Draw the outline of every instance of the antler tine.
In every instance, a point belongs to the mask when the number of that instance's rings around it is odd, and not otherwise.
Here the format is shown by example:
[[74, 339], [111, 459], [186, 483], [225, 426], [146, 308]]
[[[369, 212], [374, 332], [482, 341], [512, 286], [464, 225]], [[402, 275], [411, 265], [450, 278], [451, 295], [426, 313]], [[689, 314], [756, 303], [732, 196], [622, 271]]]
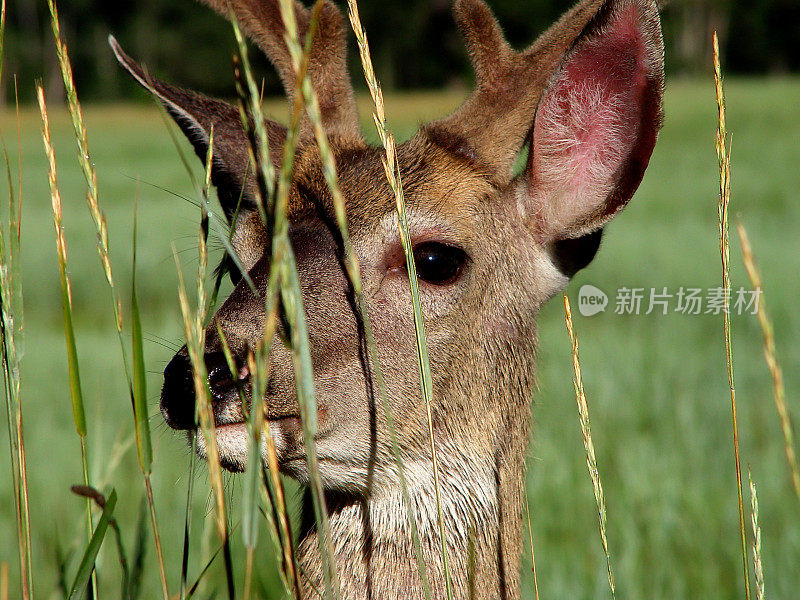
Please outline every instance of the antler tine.
[[518, 54], [509, 46], [497, 21], [488, 6], [482, 0], [458, 0], [454, 5], [456, 22], [466, 42], [469, 55], [476, 77], [478, 87], [493, 87], [499, 84], [498, 77], [507, 72], [512, 63], [518, 58]]
[[[323, 124], [329, 134], [350, 138], [361, 139], [355, 99], [347, 67], [346, 33], [340, 11], [330, 0], [325, 0], [312, 45], [308, 71], [311, 82], [318, 95]], [[279, 7], [279, 0], [200, 0], [225, 16], [230, 18], [231, 10], [242, 28], [266, 55], [276, 68], [291, 104], [295, 94], [295, 75], [289, 51], [284, 38], [285, 30]], [[299, 36], [304, 39], [310, 23], [311, 13], [300, 2], [294, 1]], [[306, 116], [301, 124], [301, 139], [313, 136], [312, 125]]]
[[[448, 117], [430, 124], [427, 128], [447, 130], [465, 139], [488, 167], [498, 174], [510, 167], [529, 127], [531, 115], [538, 100], [538, 96], [525, 92], [539, 79], [535, 74], [536, 63], [510, 47], [493, 13], [483, 0], [456, 0], [453, 7], [457, 23], [466, 43], [476, 79], [476, 88], [463, 105]], [[498, 121], [502, 121], [505, 134], [499, 139], [496, 130]], [[499, 120], [497, 114], [505, 115]]]
[[[540, 99], [550, 77], [577, 34], [585, 27], [604, 0], [585, 0], [571, 10], [524, 52], [517, 52], [510, 47], [492, 11], [483, 0], [455, 0], [454, 10], [457, 23], [465, 39], [476, 78], [476, 88], [464, 104], [451, 115], [427, 126], [434, 129], [443, 128], [463, 137], [481, 157], [482, 161], [501, 177], [510, 175], [517, 153], [524, 143]], [[502, 135], [498, 135], [498, 128], [502, 128]]]

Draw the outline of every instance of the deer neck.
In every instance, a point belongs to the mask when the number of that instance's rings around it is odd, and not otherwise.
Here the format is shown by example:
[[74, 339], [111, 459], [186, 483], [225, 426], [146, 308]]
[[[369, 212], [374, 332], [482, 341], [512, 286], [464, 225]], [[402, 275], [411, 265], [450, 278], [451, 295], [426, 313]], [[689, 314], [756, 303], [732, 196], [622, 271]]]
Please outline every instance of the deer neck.
[[[346, 600], [402, 599], [419, 600], [425, 598], [408, 518], [408, 505], [413, 508], [425, 569], [433, 600], [447, 599], [432, 463], [428, 462], [408, 462], [404, 465], [409, 503], [405, 502], [399, 485], [377, 492], [366, 499], [330, 493], [326, 497], [333, 552], [342, 598]], [[490, 456], [466, 456], [461, 449], [439, 445], [439, 494], [453, 597], [459, 599], [502, 599], [517, 600], [520, 596], [521, 515], [525, 473], [524, 444], [512, 444]], [[304, 508], [305, 516], [298, 548], [298, 559], [304, 585], [304, 598], [318, 598], [314, 588], [323, 591], [325, 585], [319, 551], [319, 535], [313, 520], [310, 499], [307, 495]]]

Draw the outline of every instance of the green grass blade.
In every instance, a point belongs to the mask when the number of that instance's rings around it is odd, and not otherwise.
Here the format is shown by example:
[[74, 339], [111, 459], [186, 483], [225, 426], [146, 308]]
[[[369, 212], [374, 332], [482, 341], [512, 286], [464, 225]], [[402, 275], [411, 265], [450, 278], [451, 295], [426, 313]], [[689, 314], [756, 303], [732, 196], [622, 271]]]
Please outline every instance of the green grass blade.
[[387, 129], [383, 95], [372, 64], [368, 42], [359, 15], [357, 0], [348, 0], [350, 21], [358, 43], [360, 57], [365, 77], [375, 108], [374, 119], [379, 137], [385, 150], [383, 164], [387, 180], [395, 196], [399, 233], [405, 257], [413, 308], [416, 345], [422, 395], [426, 406], [433, 473], [436, 508], [447, 598], [453, 600], [453, 591], [449, 567], [446, 536], [440, 496], [439, 469], [434, 433], [431, 405], [432, 397], [432, 383], [425, 331], [420, 302], [417, 275], [406, 215], [402, 184], [393, 135]]
[[117, 497], [115, 490], [113, 488], [106, 501], [105, 506], [89, 543], [84, 552], [68, 596], [68, 600], [80, 600], [84, 597], [94, 565], [96, 558], [101, 546], [116, 505]]
[[[22, 353], [23, 311], [21, 276], [19, 269], [22, 194], [21, 189], [21, 148], [18, 163], [19, 176], [17, 193], [15, 194], [8, 155], [3, 143], [3, 149], [9, 188], [9, 224], [7, 235], [5, 229], [0, 227], [0, 335], [2, 339], [2, 363], [4, 378], [4, 389], [8, 420], [9, 443], [17, 529], [17, 538], [20, 562], [22, 597], [27, 600], [33, 597], [33, 578], [28, 484], [20, 387], [21, 383], [20, 370]], [[18, 129], [20, 120], [18, 100], [16, 104]]]
[[[297, 143], [303, 105], [297, 93], [285, 142], [273, 210], [266, 210], [265, 204], [272, 206], [270, 192], [274, 175], [267, 153], [268, 143], [257, 89], [246, 56], [244, 41], [234, 16], [231, 16], [234, 30], [239, 45], [242, 65], [247, 84], [244, 92], [248, 99], [244, 104], [245, 122], [255, 123], [255, 136], [251, 137], [251, 155], [257, 165], [256, 172], [261, 192], [260, 210], [268, 231], [272, 232], [272, 271], [281, 285], [280, 298], [286, 317], [296, 381], [300, 418], [309, 473], [313, 510], [319, 533], [319, 540], [327, 598], [338, 598], [340, 594], [333, 558], [325, 500], [317, 461], [315, 437], [317, 429], [316, 404], [307, 329], [295, 259], [288, 237], [288, 225], [286, 218], [289, 185]], [[297, 37], [293, 5], [282, 0], [280, 6], [288, 41]], [[299, 83], [303, 78], [304, 69], [296, 67], [301, 61], [307, 68], [310, 44], [303, 58], [293, 54]], [[314, 9], [309, 27], [309, 36], [313, 36], [321, 6]], [[268, 213], [272, 214], [274, 221], [267, 220]]]
[[135, 208], [134, 213], [131, 297], [132, 356], [133, 360], [133, 409], [135, 421], [136, 437], [139, 462], [143, 472], [149, 474], [152, 468], [152, 447], [147, 405], [146, 374], [140, 313], [138, 302], [136, 282], [137, 234], [137, 212]]
[[[114, 534], [118, 558], [122, 572], [122, 580], [121, 584], [122, 594], [122, 598], [127, 598], [127, 592], [130, 580], [130, 574], [121, 531], [116, 519], [111, 517], [108, 523]], [[75, 494], [84, 498], [91, 504], [93, 501], [101, 510], [105, 508], [106, 500], [104, 496], [96, 489], [88, 485], [81, 486], [72, 486], [71, 491]]]
[[737, 407], [734, 381], [733, 354], [730, 315], [730, 283], [728, 211], [730, 197], [730, 143], [726, 127], [726, 110], [720, 63], [717, 33], [713, 33], [713, 52], [714, 78], [718, 111], [718, 126], [716, 138], [716, 149], [719, 167], [719, 199], [718, 206], [720, 250], [722, 273], [722, 287], [725, 304], [723, 311], [723, 332], [727, 374], [730, 392], [731, 420], [739, 515], [739, 522], [744, 586], [746, 599], [750, 600], [751, 594], [749, 576], [743, 497], [737, 414]]
[[57, 171], [55, 155], [51, 140], [48, 114], [42, 85], [37, 85], [37, 94], [42, 122], [42, 130], [45, 152], [48, 162], [48, 173], [57, 246], [57, 253], [62, 296], [63, 318], [65, 333], [68, 363], [69, 384], [73, 411], [73, 417], [77, 433], [83, 439], [87, 434], [87, 430], [85, 412], [73, 319], [71, 289], [71, 285], [67, 271], [67, 256], [66, 243], [62, 221], [62, 203], [57, 178]]
[[225, 566], [228, 596], [230, 600], [235, 597], [233, 574], [229, 543], [230, 539], [227, 522], [220, 460], [217, 446], [214, 419], [210, 404], [210, 395], [204, 358], [205, 331], [203, 326], [206, 303], [204, 281], [207, 262], [207, 255], [204, 235], [202, 229], [198, 236], [199, 262], [196, 281], [197, 289], [197, 310], [193, 311], [190, 307], [184, 278], [177, 251], [173, 249], [179, 280], [178, 296], [183, 318], [187, 349], [192, 367], [192, 372], [196, 403], [196, 415], [206, 446], [207, 460], [215, 507], [215, 523], [218, 535], [222, 544]]
[[[68, 375], [74, 422], [80, 439], [81, 461], [84, 484], [87, 488], [90, 484], [88, 468], [87, 429], [76, 341], [73, 323], [71, 285], [67, 270], [67, 258], [66, 241], [62, 221], [62, 203], [57, 180], [57, 169], [54, 149], [51, 140], [48, 114], [42, 85], [37, 85], [37, 96], [40, 109], [44, 147], [48, 162], [48, 174], [55, 231], [62, 299], [63, 319], [68, 362]], [[86, 517], [87, 535], [91, 538], [93, 527], [91, 502], [87, 499], [86, 508]], [[96, 591], [96, 576], [92, 577], [92, 584]]]
[[140, 504], [140, 513], [137, 521], [135, 550], [133, 551], [129, 577], [127, 587], [125, 591], [125, 598], [128, 600], [136, 600], [141, 596], [142, 583], [145, 572], [145, 562], [147, 550], [148, 514], [147, 503], [147, 499], [143, 498]]
[[[367, 306], [363, 295], [360, 272], [360, 267], [349, 236], [344, 198], [339, 186], [336, 165], [323, 124], [318, 97], [307, 74], [301, 79], [302, 95], [309, 120], [312, 126], [324, 167], [324, 176], [332, 196], [336, 221], [341, 237], [340, 244], [344, 262], [344, 267], [357, 307], [356, 319], [361, 323], [369, 357], [390, 436], [392, 451], [398, 468], [397, 473], [411, 531], [412, 543], [423, 588], [426, 598], [430, 598], [430, 590], [424, 560], [420, 546], [418, 529], [412, 503], [409, 498], [403, 463], [397, 440], [393, 416], [387, 399], [383, 371], [377, 353]], [[303, 69], [300, 64], [297, 75], [301, 76]]]

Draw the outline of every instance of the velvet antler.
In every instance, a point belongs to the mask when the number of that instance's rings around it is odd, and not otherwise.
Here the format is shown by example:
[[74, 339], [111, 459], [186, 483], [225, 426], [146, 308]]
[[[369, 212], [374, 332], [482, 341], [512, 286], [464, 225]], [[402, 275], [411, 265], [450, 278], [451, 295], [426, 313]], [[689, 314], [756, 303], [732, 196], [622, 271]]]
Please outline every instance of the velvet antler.
[[[429, 129], [442, 129], [465, 139], [484, 163], [492, 168], [501, 176], [510, 174], [515, 159], [530, 131], [539, 103], [560, 66], [567, 62], [576, 46], [583, 44], [606, 29], [609, 23], [619, 19], [621, 11], [632, 10], [638, 14], [637, 22], [644, 24], [643, 31], [621, 32], [622, 37], [629, 36], [634, 44], [637, 36], [644, 36], [647, 52], [662, 53], [656, 4], [648, 0], [632, 0], [620, 2], [605, 0], [584, 0], [574, 7], [527, 49], [520, 53], [510, 47], [489, 7], [481, 0], [456, 0], [454, 7], [456, 19], [465, 39], [476, 78], [476, 88], [464, 104], [450, 116], [428, 125]], [[647, 56], [644, 68], [655, 87], [660, 89], [662, 82], [654, 80], [664, 76], [658, 69], [660, 56]], [[628, 39], [621, 39], [622, 44], [628, 43]]]
[[[318, 95], [323, 123], [329, 134], [350, 138], [361, 139], [355, 100], [347, 66], [346, 34], [341, 13], [330, 0], [325, 0], [313, 41], [308, 71], [311, 82]], [[276, 68], [291, 104], [295, 91], [295, 76], [289, 51], [284, 38], [285, 30], [279, 7], [279, 0], [200, 0], [228, 18], [233, 15], [250, 38], [259, 46]], [[310, 23], [311, 12], [299, 2], [294, 2], [299, 37], [304, 40]], [[301, 137], [310, 137], [311, 126], [306, 117], [301, 126]]]

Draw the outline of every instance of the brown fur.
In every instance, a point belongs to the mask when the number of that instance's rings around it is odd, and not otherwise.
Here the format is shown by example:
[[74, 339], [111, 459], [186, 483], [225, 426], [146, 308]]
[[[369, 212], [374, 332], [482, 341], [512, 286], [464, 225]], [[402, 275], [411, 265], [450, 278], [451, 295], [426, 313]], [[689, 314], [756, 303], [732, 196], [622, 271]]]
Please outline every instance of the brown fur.
[[[593, 258], [602, 226], [628, 202], [643, 176], [660, 125], [663, 60], [657, 9], [651, 0], [583, 0], [523, 53], [510, 49], [488, 7], [480, 0], [458, 0], [454, 8], [476, 71], [477, 89], [454, 114], [427, 125], [397, 149], [413, 245], [436, 241], [459, 248], [469, 257], [456, 279], [444, 285], [419, 281], [433, 380], [432, 423], [439, 456], [445, 530], [455, 598], [520, 599], [521, 516], [536, 348], [535, 318], [541, 305], [566, 286], [570, 275]], [[423, 598], [385, 415], [373, 384], [374, 366], [363, 353], [363, 330], [340, 259], [342, 250], [317, 145], [308, 139], [299, 148], [292, 177], [289, 219], [309, 332], [320, 429], [315, 439], [330, 520], [337, 573], [346, 600]], [[425, 405], [421, 401], [410, 293], [394, 212], [394, 197], [384, 177], [380, 150], [365, 145], [356, 129], [352, 95], [344, 65], [344, 37], [338, 12], [328, 3], [312, 65], [314, 84], [329, 108], [326, 113], [353, 245], [361, 267], [364, 293], [401, 453], [434, 600], [445, 598]], [[123, 65], [171, 109], [188, 134], [214, 126], [219, 158], [217, 182], [223, 204], [243, 189], [253, 207], [255, 190], [241, 179], [244, 136], [230, 107], [142, 76], [143, 71], [117, 50]], [[265, 408], [284, 473], [308, 483], [291, 355], [282, 342], [274, 340]], [[208, 362], [220, 353], [219, 326], [240, 363], [260, 339], [265, 319], [264, 299], [243, 282], [237, 285], [207, 328]], [[274, 61], [291, 95], [293, 77], [283, 42], [275, 0], [230, 0], [230, 5], [248, 33]], [[247, 458], [240, 424], [245, 415], [232, 386], [212, 386], [220, 450], [225, 467], [241, 470]], [[268, 238], [256, 212], [249, 210], [234, 225], [233, 245], [258, 290], [265, 290], [269, 273]], [[305, 598], [324, 588], [316, 528], [306, 515], [297, 545]], [[172, 427], [189, 428], [175, 416], [193, 401], [190, 390], [180, 394], [168, 376], [161, 408]], [[512, 163], [526, 144], [532, 146], [527, 169], [512, 176]], [[470, 590], [469, 539], [475, 540], [474, 589]], [[283, 130], [270, 124], [270, 146], [281, 144]], [[227, 15], [225, 0], [203, 0]], [[562, 163], [576, 173], [559, 176]], [[184, 350], [170, 364], [186, 363]], [[297, 7], [301, 22], [308, 13]]]
[[[329, 133], [356, 139], [361, 138], [355, 100], [347, 68], [346, 37], [341, 14], [331, 0], [325, 0], [312, 47], [309, 68], [309, 76], [319, 98], [323, 123]], [[285, 38], [278, 2], [265, 2], [261, 0], [201, 0], [227, 18], [233, 14], [246, 32], [268, 57], [278, 71], [290, 102], [294, 100], [296, 80]], [[312, 14], [300, 3], [295, 1], [295, 12], [300, 38], [304, 42]], [[301, 125], [301, 138], [309, 138], [313, 135], [310, 123], [306, 117]]]

